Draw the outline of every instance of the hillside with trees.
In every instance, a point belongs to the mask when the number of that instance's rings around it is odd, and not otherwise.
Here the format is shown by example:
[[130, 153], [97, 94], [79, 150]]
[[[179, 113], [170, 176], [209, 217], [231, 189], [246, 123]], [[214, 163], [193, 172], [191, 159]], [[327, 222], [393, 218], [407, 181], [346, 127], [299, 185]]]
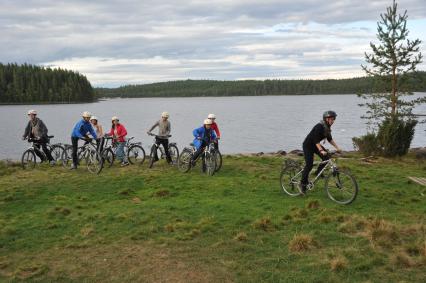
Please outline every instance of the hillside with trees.
[[6, 104], [35, 103], [64, 103], [87, 102], [91, 102], [95, 100], [95, 93], [90, 83], [85, 76], [75, 72], [67, 70], [46, 68], [38, 66], [26, 64], [21, 65], [15, 64], [9, 64], [5, 65], [0, 63], [0, 103]]
[[[253, 96], [276, 95], [301, 95], [324, 94], [354, 94], [372, 92], [377, 86], [378, 82], [373, 77], [360, 77], [362, 78], [315, 80], [269, 80], [261, 81], [255, 80], [233, 81], [195, 80], [176, 81], [156, 83], [140, 85], [128, 85], [116, 88], [96, 88], [97, 97], [162, 97], [229, 96]], [[426, 91], [426, 72], [417, 72], [419, 73], [407, 75], [407, 84], [409, 87], [409, 91], [418, 92], [422, 92]]]

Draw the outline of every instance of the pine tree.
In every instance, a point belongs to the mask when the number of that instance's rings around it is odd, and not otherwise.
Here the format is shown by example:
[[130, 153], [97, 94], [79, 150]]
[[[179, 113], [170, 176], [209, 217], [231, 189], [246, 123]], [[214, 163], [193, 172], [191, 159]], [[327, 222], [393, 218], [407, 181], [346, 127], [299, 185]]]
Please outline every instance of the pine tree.
[[408, 120], [413, 118], [412, 108], [417, 105], [426, 102], [426, 97], [422, 97], [415, 99], [402, 99], [406, 96], [414, 94], [408, 90], [406, 83], [409, 74], [416, 71], [416, 66], [422, 62], [422, 55], [419, 51], [419, 47], [422, 42], [418, 39], [412, 41], [407, 38], [409, 34], [407, 27], [407, 22], [408, 16], [406, 10], [402, 15], [398, 13], [398, 5], [394, 0], [392, 6], [387, 8], [387, 12], [380, 15], [382, 20], [377, 23], [377, 38], [381, 44], [370, 43], [372, 54], [365, 53], [366, 62], [371, 66], [366, 66], [362, 65], [362, 69], [370, 76], [376, 79], [373, 91], [360, 96], [368, 101], [360, 106], [367, 106], [367, 114], [362, 117], [368, 119], [368, 124], [373, 127], [377, 126], [387, 118], [397, 117]]

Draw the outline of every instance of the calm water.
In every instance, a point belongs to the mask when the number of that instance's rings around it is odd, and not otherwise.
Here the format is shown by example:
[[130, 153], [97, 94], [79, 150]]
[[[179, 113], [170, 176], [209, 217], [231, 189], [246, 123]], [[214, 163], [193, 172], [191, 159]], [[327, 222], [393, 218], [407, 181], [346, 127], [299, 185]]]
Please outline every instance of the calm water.
[[[304, 138], [309, 131], [320, 119], [324, 110], [331, 109], [337, 111], [339, 116], [333, 128], [333, 136], [337, 143], [344, 149], [349, 150], [353, 149], [351, 138], [366, 133], [366, 127], [364, 121], [359, 118], [364, 112], [358, 105], [361, 100], [354, 95], [313, 95], [311, 96], [286, 96], [203, 98], [150, 98], [114, 99], [88, 104], [56, 105], [34, 105], [0, 106], [0, 118], [3, 123], [0, 129], [0, 159], [19, 159], [23, 151], [28, 147], [28, 143], [20, 140], [27, 122], [27, 117], [26, 113], [28, 109], [35, 109], [39, 112], [39, 116], [47, 126], [50, 134], [55, 136], [52, 142], [70, 143], [70, 134], [74, 125], [80, 118], [81, 111], [89, 111], [97, 115], [105, 129], [110, 127], [110, 118], [115, 115], [119, 116], [121, 121], [126, 127], [130, 136], [135, 136], [136, 140], [143, 142], [144, 148], [148, 149], [152, 142], [152, 138], [146, 135], [147, 129], [158, 119], [162, 111], [169, 111], [171, 115], [172, 131], [172, 140], [178, 143], [180, 149], [192, 141], [192, 129], [201, 126], [203, 119], [210, 113], [215, 113], [222, 133], [221, 150], [224, 153], [270, 152], [282, 149], [287, 151], [300, 148]], [[426, 146], [426, 124], [417, 125], [416, 134], [411, 147]], [[416, 113], [426, 114], [426, 105], [416, 108]]]

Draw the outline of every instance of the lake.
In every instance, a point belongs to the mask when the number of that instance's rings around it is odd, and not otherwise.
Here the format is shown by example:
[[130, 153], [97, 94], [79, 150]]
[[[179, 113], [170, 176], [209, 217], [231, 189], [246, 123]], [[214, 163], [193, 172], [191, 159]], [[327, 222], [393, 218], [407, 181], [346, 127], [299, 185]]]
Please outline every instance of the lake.
[[[55, 136], [52, 142], [70, 143], [70, 132], [83, 111], [89, 111], [98, 117], [104, 128], [110, 128], [110, 118], [116, 114], [125, 126], [130, 136], [134, 136], [137, 141], [141, 141], [147, 152], [154, 139], [146, 134], [147, 129], [158, 119], [163, 111], [169, 111], [172, 128], [172, 141], [177, 142], [180, 150], [192, 141], [192, 129], [201, 126], [208, 113], [215, 113], [222, 135], [220, 148], [223, 153], [248, 153], [300, 149], [305, 136], [321, 118], [324, 111], [330, 109], [335, 110], [339, 115], [332, 130], [335, 141], [345, 150], [353, 150], [352, 138], [366, 133], [365, 121], [359, 117], [366, 111], [357, 105], [362, 101], [355, 95], [308, 95], [303, 96], [222, 97], [172, 98], [145, 98], [113, 99], [85, 104], [49, 105], [24, 105], [0, 106], [0, 118], [4, 125], [0, 129], [0, 159], [12, 159], [19, 160], [22, 153], [28, 146], [28, 142], [20, 140], [28, 120], [26, 113], [30, 109], [36, 109], [48, 128], [50, 134]], [[412, 147], [426, 147], [426, 124], [418, 124]], [[416, 114], [426, 114], [426, 104], [416, 108]], [[426, 93], [419, 93], [415, 96], [426, 95]]]

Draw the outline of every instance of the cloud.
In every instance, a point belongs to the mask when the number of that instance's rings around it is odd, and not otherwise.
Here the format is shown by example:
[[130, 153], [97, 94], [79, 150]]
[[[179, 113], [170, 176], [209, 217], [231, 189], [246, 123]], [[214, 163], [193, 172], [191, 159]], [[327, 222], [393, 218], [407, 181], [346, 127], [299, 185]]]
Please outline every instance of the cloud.
[[[249, 0], [137, 1], [3, 1], [0, 13], [0, 62], [26, 62], [76, 70], [86, 75], [94, 85], [116, 86], [127, 83], [140, 83], [191, 78], [216, 79], [273, 78], [314, 78], [349, 77], [362, 74], [359, 66], [363, 61], [363, 52], [369, 50], [369, 42], [375, 40], [376, 22], [389, 4], [388, 0], [379, 0], [362, 3], [358, 1], [326, 1], [322, 3], [311, 0], [289, 1], [268, 0], [258, 1]], [[413, 23], [414, 35], [425, 39], [426, 17], [426, 2], [421, 0], [407, 0], [401, 3], [401, 9], [409, 9], [409, 24]]]

